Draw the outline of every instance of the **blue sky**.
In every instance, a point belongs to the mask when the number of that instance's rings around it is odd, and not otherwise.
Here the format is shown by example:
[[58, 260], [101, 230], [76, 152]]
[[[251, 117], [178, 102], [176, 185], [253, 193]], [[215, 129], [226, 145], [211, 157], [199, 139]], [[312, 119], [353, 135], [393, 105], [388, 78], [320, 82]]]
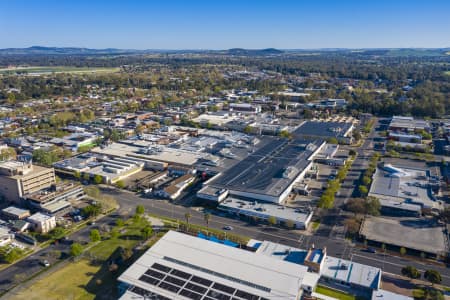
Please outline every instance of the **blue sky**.
[[235, 47], [248, 48], [266, 48], [271, 47], [283, 49], [308, 48], [372, 48], [395, 47], [450, 47], [450, 0], [381, 0], [375, 1], [357, 0], [281, 0], [269, 1], [239, 0], [180, 1], [122, 0], [70, 0], [0, 0], [0, 48], [15, 47], [28, 47], [33, 45], [54, 46], [67, 46], [97, 48], [160, 49], [226, 49]]

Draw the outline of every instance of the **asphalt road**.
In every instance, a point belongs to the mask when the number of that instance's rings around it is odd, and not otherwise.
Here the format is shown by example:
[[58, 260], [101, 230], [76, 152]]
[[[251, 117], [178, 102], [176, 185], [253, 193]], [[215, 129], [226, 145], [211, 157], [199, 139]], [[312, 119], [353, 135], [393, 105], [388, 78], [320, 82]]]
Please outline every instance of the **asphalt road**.
[[[232, 226], [234, 233], [260, 240], [267, 240], [300, 248], [307, 249], [313, 245], [318, 248], [326, 247], [329, 255], [381, 268], [386, 272], [397, 274], [401, 274], [401, 268], [407, 265], [412, 265], [422, 271], [429, 269], [435, 269], [442, 274], [443, 284], [450, 286], [450, 270], [444, 266], [426, 261], [418, 261], [383, 253], [368, 253], [356, 247], [346, 240], [329, 233], [334, 231], [341, 220], [342, 212], [338, 209], [332, 211], [322, 222], [321, 226], [314, 236], [303, 235], [298, 231], [275, 228], [263, 225], [251, 225], [244, 221], [214, 214], [209, 223], [210, 228], [220, 229], [228, 225]], [[113, 188], [107, 188], [104, 192], [109, 193], [117, 199], [120, 205], [119, 214], [126, 218], [134, 214], [135, 208], [139, 203], [146, 207], [147, 212], [180, 220], [184, 220], [186, 211], [191, 214], [190, 223], [205, 225], [203, 212], [179, 205], [175, 205], [165, 200], [143, 198], [131, 193]], [[7, 291], [22, 281], [36, 274], [44, 269], [39, 263], [45, 258], [52, 264], [59, 260], [54, 255], [54, 251], [68, 252], [71, 245], [59, 244], [40, 250], [21, 261], [5, 269], [0, 272], [0, 293]], [[366, 168], [373, 136], [373, 132], [358, 150], [358, 155], [341, 190], [342, 201], [351, 196], [351, 185], [359, 178], [359, 174]], [[69, 236], [69, 239], [76, 241], [88, 241], [92, 226], [88, 226]], [[107, 216], [96, 222], [95, 227], [113, 223], [117, 217]]]
[[[211, 219], [209, 224], [210, 228], [221, 229], [225, 226], [229, 225], [233, 227], [233, 233], [250, 237], [259, 240], [267, 240], [300, 248], [307, 249], [313, 245], [316, 247], [327, 247], [327, 251], [329, 255], [342, 258], [369, 265], [381, 268], [386, 272], [397, 274], [401, 274], [401, 268], [407, 265], [411, 265], [423, 271], [427, 269], [434, 269], [440, 272], [443, 278], [443, 284], [450, 285], [450, 270], [444, 266], [427, 261], [418, 261], [389, 254], [377, 253], [369, 253], [352, 245], [349, 241], [344, 239], [318, 235], [310, 236], [302, 235], [299, 231], [282, 229], [261, 225], [255, 226], [239, 219], [235, 219], [215, 214]], [[134, 212], [136, 205], [141, 204], [145, 206], [147, 212], [185, 221], [185, 212], [191, 213], [190, 223], [202, 225], [205, 225], [203, 212], [194, 209], [172, 204], [165, 200], [161, 200], [142, 198], [131, 193], [123, 191], [113, 190], [109, 192], [116, 197], [121, 207], [118, 212], [124, 216], [131, 216]]]

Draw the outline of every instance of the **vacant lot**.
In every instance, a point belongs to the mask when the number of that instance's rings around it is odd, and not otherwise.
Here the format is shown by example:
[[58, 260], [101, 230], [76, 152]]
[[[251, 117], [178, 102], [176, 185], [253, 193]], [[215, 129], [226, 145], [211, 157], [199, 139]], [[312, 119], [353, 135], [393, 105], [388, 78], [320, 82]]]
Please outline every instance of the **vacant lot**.
[[81, 260], [75, 263], [72, 263], [65, 267], [37, 281], [33, 285], [13, 296], [9, 299], [21, 300], [22, 299], [32, 300], [49, 299], [94, 299], [95, 295], [88, 292], [85, 287], [86, 287], [91, 279], [93, 274], [95, 274], [100, 270], [101, 266], [92, 266], [87, 260]]
[[37, 66], [35, 67], [28, 67], [6, 68], [0, 69], [0, 74], [7, 73], [13, 73], [11, 74], [18, 73], [38, 74], [59, 73], [107, 73], [118, 72], [121, 68], [91, 68], [85, 67], [79, 68], [75, 67], [57, 66]]

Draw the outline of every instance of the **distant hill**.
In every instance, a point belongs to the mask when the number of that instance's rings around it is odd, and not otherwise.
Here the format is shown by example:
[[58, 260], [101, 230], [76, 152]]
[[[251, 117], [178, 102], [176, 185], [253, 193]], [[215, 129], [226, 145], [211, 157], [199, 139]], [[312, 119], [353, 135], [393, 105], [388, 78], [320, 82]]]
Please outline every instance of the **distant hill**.
[[262, 49], [249, 49], [237, 48], [234, 48], [223, 51], [218, 51], [224, 54], [230, 55], [247, 56], [261, 56], [274, 55], [278, 55], [284, 53], [284, 51], [272, 48]]
[[172, 54], [188, 54], [197, 53], [214, 55], [235, 56], [269, 56], [290, 55], [310, 53], [319, 54], [340, 54], [360, 56], [430, 56], [437, 56], [450, 55], [450, 48], [376, 48], [358, 49], [336, 48], [310, 49], [285, 49], [281, 50], [273, 48], [259, 49], [253, 49], [235, 48], [224, 50], [199, 50], [189, 49], [181, 50], [159, 49], [148, 49], [144, 50], [128, 49], [107, 48], [103, 49], [96, 49], [76, 47], [57, 47], [34, 46], [26, 48], [10, 48], [0, 49], [0, 56], [29, 55], [72, 55], [76, 56], [85, 55], [122, 55], [145, 54], [155, 54], [159, 53]]
[[25, 48], [10, 48], [0, 49], [0, 55], [28, 55], [32, 54], [37, 55], [83, 55], [116, 54], [144, 53], [145, 51], [138, 50], [120, 49], [111, 48], [103, 49], [78, 48], [76, 47], [53, 47], [35, 46]]
[[235, 48], [227, 50], [168, 50], [150, 49], [146, 50], [124, 49], [111, 48], [101, 49], [96, 49], [72, 47], [55, 47], [34, 46], [26, 48], [10, 48], [0, 49], [0, 55], [109, 55], [132, 54], [159, 53], [209, 53], [226, 55], [247, 56], [261, 56], [278, 55], [284, 53], [284, 51], [272, 48], [264, 49], [249, 49]]

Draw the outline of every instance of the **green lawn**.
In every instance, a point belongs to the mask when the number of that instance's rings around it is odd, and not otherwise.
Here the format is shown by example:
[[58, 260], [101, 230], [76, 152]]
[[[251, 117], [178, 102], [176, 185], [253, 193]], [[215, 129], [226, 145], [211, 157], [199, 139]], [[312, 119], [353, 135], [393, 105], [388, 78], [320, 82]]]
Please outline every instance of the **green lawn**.
[[100, 242], [99, 243], [88, 250], [91, 253], [97, 258], [103, 260], [105, 260], [120, 246], [124, 248], [130, 248], [134, 247], [137, 243], [139, 241], [133, 240], [128, 240], [120, 238], [116, 238], [118, 239], [113, 239], [107, 240]]
[[16, 300], [21, 300], [60, 299], [76, 299], [89, 300], [95, 298], [95, 294], [90, 293], [85, 289], [92, 277], [92, 274], [96, 274], [100, 270], [101, 266], [92, 266], [87, 260], [81, 260], [75, 263], [71, 263], [67, 266], [37, 281], [31, 286], [13, 295], [11, 295], [9, 299]]
[[345, 293], [335, 290], [319, 285], [316, 288], [315, 292], [338, 299], [343, 300], [355, 300], [356, 298], [355, 296]]
[[34, 67], [22, 67], [10, 69], [6, 68], [0, 69], [0, 74], [5, 73], [28, 72], [26, 73], [34, 74], [39, 73], [37, 74], [60, 73], [107, 73], [118, 72], [121, 68], [100, 68], [94, 67], [96, 68], [80, 67], [81, 68], [66, 66], [38, 66]]
[[116, 283], [116, 277], [124, 271], [127, 266], [121, 265], [117, 271], [113, 272], [109, 271], [106, 261], [119, 247], [131, 249], [141, 241], [140, 235], [140, 231], [145, 222], [132, 222], [130, 219], [127, 224], [119, 229], [120, 235], [116, 238], [106, 239], [85, 250], [92, 255], [85, 256], [94, 258], [100, 263], [92, 264], [89, 259], [82, 258], [78, 261], [71, 263], [59, 270], [37, 281], [28, 288], [21, 291], [9, 298], [15, 300], [62, 299], [75, 299], [86, 300], [95, 299], [98, 295], [102, 295], [103, 299], [113, 299], [117, 297], [115, 289]]

